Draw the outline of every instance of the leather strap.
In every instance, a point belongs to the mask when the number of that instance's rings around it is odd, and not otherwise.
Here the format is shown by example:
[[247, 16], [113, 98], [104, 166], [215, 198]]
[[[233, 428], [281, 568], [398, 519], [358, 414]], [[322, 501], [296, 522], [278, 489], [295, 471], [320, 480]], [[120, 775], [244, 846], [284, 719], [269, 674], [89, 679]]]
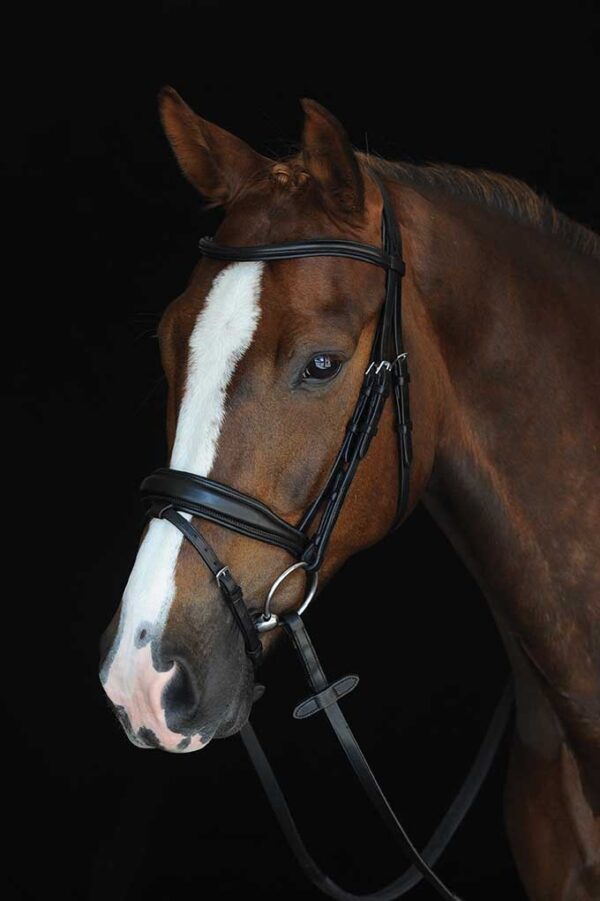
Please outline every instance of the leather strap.
[[405, 267], [400, 253], [389, 253], [383, 248], [343, 239], [317, 238], [300, 242], [282, 242], [277, 244], [238, 246], [217, 244], [210, 235], [199, 240], [199, 247], [202, 253], [214, 259], [229, 261], [252, 261], [257, 260], [268, 261], [285, 260], [310, 257], [333, 256], [349, 258], [376, 265], [388, 270], [392, 269], [404, 275]]
[[215, 522], [241, 534], [282, 547], [295, 556], [301, 556], [308, 543], [308, 537], [284, 520], [260, 501], [224, 484], [191, 473], [168, 468], [159, 468], [143, 480], [140, 489], [144, 507], [171, 505], [188, 513]]
[[256, 670], [261, 665], [263, 653], [262, 645], [254, 622], [244, 602], [242, 590], [233, 577], [228, 567], [222, 563], [211, 546], [200, 532], [184, 517], [169, 505], [161, 508], [155, 507], [150, 509], [150, 514], [168, 521], [182, 532], [199, 554], [216, 579], [224, 599], [243, 637], [246, 652]]
[[[312, 503], [298, 527], [290, 525], [261, 502], [230, 487], [193, 474], [162, 467], [142, 482], [142, 495], [148, 514], [169, 520], [190, 541], [219, 582], [221, 592], [243, 636], [246, 650], [256, 668], [260, 663], [263, 651], [256, 627], [244, 603], [240, 587], [201, 534], [178, 510], [216, 522], [237, 532], [284, 548], [317, 571], [358, 466], [368, 451], [389, 394], [393, 394], [398, 432], [399, 483], [395, 529], [400, 523], [407, 509], [412, 452], [408, 386], [410, 378], [402, 339], [401, 280], [404, 270], [400, 233], [389, 194], [379, 176], [372, 172], [383, 197], [382, 248], [340, 239], [319, 238], [308, 241], [241, 247], [220, 245], [207, 237], [199, 242], [204, 255], [219, 260], [280, 260], [314, 256], [340, 256], [376, 265], [386, 269], [385, 295], [363, 384], [343, 440], [322, 490]], [[240, 733], [281, 825], [302, 868], [319, 889], [340, 901], [352, 901], [359, 898], [386, 901], [399, 897], [423, 878], [447, 901], [459, 901], [431, 869], [469, 808], [487, 772], [509, 716], [511, 700], [510, 691], [505, 692], [481, 750], [465, 784], [422, 854], [418, 852], [390, 807], [338, 705], [338, 700], [354, 688], [359, 678], [351, 674], [329, 684], [301, 618], [295, 612], [279, 618], [300, 659], [312, 694], [294, 708], [297, 719], [324, 711], [348, 759], [372, 804], [412, 864], [403, 877], [376, 893], [360, 896], [348, 893], [323, 874], [305, 848], [276, 779], [249, 723]]]
[[[338, 704], [334, 702], [323, 709], [344, 752], [369, 799], [403, 851], [419, 872], [446, 901], [457, 901], [456, 896], [450, 891], [422, 858], [392, 810], [356, 740]], [[308, 683], [314, 692], [320, 692], [329, 684], [301, 617], [294, 612], [281, 617], [281, 622], [301, 661]]]
[[[402, 332], [402, 295], [400, 273], [390, 269], [386, 281], [386, 293], [382, 323], [381, 345], [377, 348], [380, 360], [386, 359], [393, 363], [390, 372], [395, 406], [398, 435], [399, 457], [399, 483], [396, 518], [393, 529], [398, 527], [405, 515], [408, 503], [410, 465], [412, 461], [412, 449], [411, 436], [412, 424], [409, 413], [409, 401], [408, 384], [410, 379]], [[382, 243], [388, 253], [394, 257], [402, 257], [402, 240], [390, 195], [385, 184], [379, 177], [375, 176], [383, 199], [382, 234]]]
[[[339, 886], [321, 870], [309, 853], [298, 830], [279, 784], [250, 722], [242, 729], [240, 735], [282, 830], [301, 868], [309, 880], [324, 893], [340, 901], [391, 901], [402, 896], [424, 879], [444, 898], [454, 901], [460, 901], [444, 884], [431, 869], [445, 849], [470, 808], [490, 768], [507, 725], [512, 707], [512, 685], [509, 681], [502, 695], [480, 749], [463, 785], [424, 849], [419, 853], [390, 807], [347, 722], [335, 700], [323, 708], [341, 746], [371, 802], [412, 865], [403, 875], [378, 891], [360, 895], [349, 892]], [[295, 614], [288, 614], [283, 619], [284, 628], [300, 658], [307, 679], [316, 696], [327, 690], [328, 682], [302, 620]]]
[[302, 701], [294, 708], [293, 715], [294, 719], [304, 719], [322, 710], [351, 692], [357, 685], [359, 681], [358, 675], [350, 674], [335, 681]]

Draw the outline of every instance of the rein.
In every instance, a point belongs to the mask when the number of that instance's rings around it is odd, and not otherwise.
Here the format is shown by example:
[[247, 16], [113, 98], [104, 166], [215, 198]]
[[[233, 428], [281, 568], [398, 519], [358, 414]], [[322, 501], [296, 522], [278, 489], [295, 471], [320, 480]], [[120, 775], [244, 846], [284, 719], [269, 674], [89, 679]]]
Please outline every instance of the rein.
[[[480, 750], [458, 794], [424, 850], [420, 854], [393, 813], [337, 702], [356, 687], [359, 677], [351, 674], [330, 682], [325, 675], [301, 617], [316, 592], [319, 572], [328, 543], [361, 460], [365, 457], [377, 429], [388, 396], [392, 395], [396, 417], [399, 464], [399, 483], [396, 515], [392, 530], [399, 526], [407, 510], [412, 452], [408, 366], [402, 338], [401, 278], [405, 271], [400, 233], [387, 188], [374, 172], [382, 197], [381, 247], [340, 239], [319, 238], [308, 241], [238, 247], [218, 244], [210, 237], [199, 240], [201, 253], [212, 259], [227, 261], [275, 261], [309, 257], [332, 256], [354, 259], [385, 269], [385, 296], [360, 392], [341, 445], [321, 491], [296, 525], [289, 524], [262, 502], [224, 484], [194, 474], [161, 467], [141, 482], [141, 495], [147, 515], [168, 520], [189, 540], [213, 574], [243, 638], [246, 651], [256, 671], [262, 660], [260, 634], [281, 625], [298, 656], [311, 694], [294, 708], [293, 716], [301, 720], [323, 710], [366, 794], [412, 865], [403, 876], [373, 894], [357, 895], [346, 892], [321, 871], [306, 850], [279, 785], [250, 723], [239, 732], [283, 831], [304, 873], [322, 892], [341, 901], [359, 899], [386, 901], [400, 897], [423, 878], [447, 901], [460, 901], [431, 869], [467, 813], [491, 765], [511, 712], [512, 692], [509, 684], [502, 696]], [[181, 512], [212, 521], [238, 533], [287, 550], [297, 561], [280, 574], [269, 590], [262, 613], [253, 618], [245, 604], [240, 586], [198, 529]], [[299, 611], [277, 615], [271, 611], [272, 598], [286, 577], [301, 567], [307, 571], [308, 589]]]

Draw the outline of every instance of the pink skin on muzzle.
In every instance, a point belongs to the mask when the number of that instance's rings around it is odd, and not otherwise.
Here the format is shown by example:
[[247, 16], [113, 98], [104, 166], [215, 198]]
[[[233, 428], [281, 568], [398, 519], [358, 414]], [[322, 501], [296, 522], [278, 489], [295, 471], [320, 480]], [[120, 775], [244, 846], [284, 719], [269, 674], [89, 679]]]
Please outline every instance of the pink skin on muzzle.
[[153, 666], [150, 643], [133, 651], [134, 657], [126, 660], [126, 671], [118, 655], [111, 667], [104, 689], [113, 704], [124, 709], [128, 717], [134, 735], [142, 728], [151, 730], [165, 750], [179, 753], [194, 751], [206, 746], [211, 738], [203, 741], [199, 735], [190, 736], [189, 744], [184, 748], [177, 747], [188, 736], [171, 731], [166, 722], [165, 711], [162, 701], [163, 692], [175, 673], [175, 662], [169, 671], [159, 672]]

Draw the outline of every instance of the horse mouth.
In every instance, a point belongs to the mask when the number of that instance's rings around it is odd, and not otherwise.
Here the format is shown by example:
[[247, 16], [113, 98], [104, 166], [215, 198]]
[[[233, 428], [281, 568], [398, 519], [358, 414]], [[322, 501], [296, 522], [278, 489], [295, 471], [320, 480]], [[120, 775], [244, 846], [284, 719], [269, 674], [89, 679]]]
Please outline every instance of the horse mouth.
[[138, 728], [136, 732], [132, 727], [131, 722], [126, 710], [121, 706], [113, 704], [109, 699], [109, 705], [130, 742], [135, 746], [142, 749], [154, 749], [174, 753], [183, 753], [203, 749], [216, 735], [216, 730], [212, 729], [198, 730], [190, 730], [190, 735], [180, 734], [180, 740], [171, 747], [165, 746], [160, 739], [152, 729], [144, 726]]
[[[214, 739], [221, 739], [230, 737], [238, 733], [248, 721], [251, 707], [247, 709], [245, 704], [241, 706], [234, 717], [226, 719], [215, 725], [209, 725], [201, 729], [190, 727], [189, 734], [175, 733], [180, 735], [180, 740], [169, 747], [164, 745], [156, 734], [150, 727], [141, 726], [135, 731], [131, 724], [130, 718], [124, 707], [113, 704], [109, 699], [109, 705], [130, 742], [135, 746], [142, 749], [152, 749], [175, 753], [185, 753], [203, 749]], [[264, 690], [264, 686], [256, 686], [255, 697], [261, 695]]]

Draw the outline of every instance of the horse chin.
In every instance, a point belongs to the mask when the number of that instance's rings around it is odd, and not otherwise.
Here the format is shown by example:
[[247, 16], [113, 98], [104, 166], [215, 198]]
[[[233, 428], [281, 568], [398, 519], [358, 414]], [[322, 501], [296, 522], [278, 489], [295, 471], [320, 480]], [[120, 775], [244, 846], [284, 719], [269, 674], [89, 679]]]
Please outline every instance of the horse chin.
[[229, 721], [219, 725], [214, 733], [213, 738], [218, 739], [228, 738], [238, 733], [248, 722], [250, 710], [248, 708], [244, 714], [237, 717], [233, 722]]
[[215, 736], [210, 731], [208, 734], [200, 732], [195, 732], [188, 736], [182, 735], [178, 743], [172, 746], [165, 746], [151, 730], [143, 728], [134, 733], [129, 729], [124, 727], [125, 734], [131, 743], [137, 748], [143, 749], [158, 750], [170, 753], [179, 754], [190, 753], [205, 748]]
[[214, 739], [222, 739], [230, 737], [238, 733], [248, 722], [251, 705], [242, 704], [234, 718], [228, 717], [216, 725], [211, 725], [203, 727], [194, 727], [188, 735], [181, 734], [181, 739], [176, 745], [167, 747], [162, 744], [154, 733], [147, 729], [140, 729], [135, 735], [131, 730], [124, 728], [130, 741], [137, 747], [144, 749], [156, 749], [173, 753], [189, 753], [204, 749]]
[[190, 733], [189, 742], [182, 741], [181, 745], [167, 750], [172, 750], [178, 753], [187, 753], [203, 749], [214, 739], [225, 739], [237, 734], [247, 723], [249, 719], [253, 701], [252, 692], [248, 696], [244, 697], [228, 710], [222, 718], [212, 720], [212, 722], [195, 727]]

